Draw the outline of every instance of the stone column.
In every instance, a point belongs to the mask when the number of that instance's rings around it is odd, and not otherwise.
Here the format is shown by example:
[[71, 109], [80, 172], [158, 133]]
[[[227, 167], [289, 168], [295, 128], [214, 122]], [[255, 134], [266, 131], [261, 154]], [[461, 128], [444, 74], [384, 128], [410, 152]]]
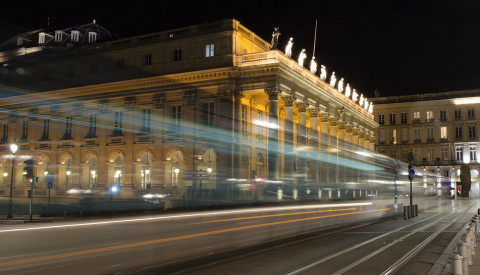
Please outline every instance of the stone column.
[[298, 100], [295, 104], [298, 109], [299, 115], [298, 125], [297, 130], [297, 172], [298, 182], [303, 183], [306, 181], [306, 173], [307, 171], [306, 166], [307, 162], [306, 161], [307, 155], [306, 144], [307, 146], [306, 139], [306, 103]]
[[310, 153], [310, 166], [312, 170], [311, 173], [311, 178], [307, 179], [315, 184], [318, 184], [318, 162], [319, 164], [318, 157], [318, 146], [319, 142], [318, 135], [318, 110], [315, 106], [308, 109], [310, 116], [310, 125], [311, 129], [310, 134], [310, 140], [309, 144], [311, 148], [309, 151]]
[[[353, 151], [358, 150], [359, 134], [359, 130], [357, 127], [353, 127], [352, 130], [352, 143], [351, 148]], [[352, 182], [353, 182], [357, 183], [358, 189], [358, 196], [360, 197], [362, 196], [362, 192], [359, 179], [359, 170], [357, 169], [351, 169], [353, 170], [352, 177]], [[357, 154], [353, 154], [351, 155], [355, 156], [354, 160], [357, 160], [358, 156]]]
[[241, 99], [243, 96], [242, 92], [237, 91], [233, 93], [234, 103], [234, 115], [233, 119], [234, 123], [234, 128], [233, 135], [234, 133], [233, 144], [233, 177], [239, 179], [237, 178], [241, 178], [241, 170], [242, 166], [241, 161], [241, 131], [240, 127], [241, 127], [240, 123], [241, 117]]
[[329, 136], [328, 134], [329, 142], [328, 144], [329, 148], [329, 173], [328, 182], [329, 186], [333, 187], [337, 187], [337, 192], [334, 192], [333, 198], [340, 198], [340, 191], [338, 188], [338, 169], [339, 171], [338, 162], [338, 154], [337, 123], [337, 118], [333, 116], [328, 117], [329, 129]]
[[[345, 145], [346, 153], [345, 155], [348, 160], [351, 160], [353, 156], [352, 151], [351, 153], [352, 147], [352, 128], [350, 124], [346, 124], [345, 129]], [[346, 167], [347, 171], [345, 173], [345, 182], [352, 182], [353, 175], [354, 173], [354, 169], [350, 167]], [[352, 196], [355, 197], [355, 191]]]
[[329, 139], [328, 134], [328, 113], [324, 111], [320, 111], [319, 117], [321, 122], [320, 137], [320, 160], [319, 164], [320, 170], [320, 185], [325, 188], [328, 184], [328, 171], [329, 173], [328, 164], [328, 148], [329, 144], [328, 143]]
[[295, 155], [294, 149], [293, 134], [293, 97], [290, 95], [286, 96], [283, 96], [282, 99], [285, 105], [285, 110], [284, 133], [284, 140], [283, 138], [284, 146], [284, 178], [293, 178]]
[[235, 119], [235, 110], [238, 110], [240, 108], [234, 108], [235, 103], [241, 104], [239, 101], [234, 103], [234, 94], [236, 93], [229, 90], [218, 91], [218, 113], [216, 123], [217, 127], [219, 127], [231, 133], [231, 140], [224, 142], [219, 143], [220, 150], [224, 152], [223, 154], [219, 154], [217, 160], [217, 169], [218, 173], [223, 173], [226, 177], [233, 178], [234, 164], [233, 160], [235, 148], [234, 143], [235, 145], [236, 132], [234, 131]]
[[[278, 153], [279, 149], [278, 142], [278, 127], [269, 127], [268, 132], [268, 179], [278, 179]], [[269, 119], [268, 121], [270, 125], [278, 125], [278, 96], [281, 91], [277, 88], [268, 88], [264, 90], [267, 94], [269, 99]]]
[[340, 119], [337, 123], [338, 131], [338, 156], [339, 158], [337, 163], [339, 164], [337, 165], [338, 171], [338, 185], [344, 187], [345, 185], [345, 173], [347, 172], [346, 161], [346, 152], [345, 131], [345, 122], [341, 120]]

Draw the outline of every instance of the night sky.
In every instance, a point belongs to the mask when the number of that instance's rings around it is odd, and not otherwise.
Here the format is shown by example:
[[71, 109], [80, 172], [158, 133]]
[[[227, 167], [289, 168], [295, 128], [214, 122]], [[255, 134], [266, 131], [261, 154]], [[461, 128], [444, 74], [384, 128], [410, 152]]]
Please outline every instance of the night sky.
[[94, 19], [100, 25], [122, 38], [229, 18], [234, 18], [270, 43], [274, 26], [280, 26], [279, 49], [283, 50], [290, 36], [294, 38], [293, 59], [297, 57], [303, 47], [307, 52], [307, 65], [312, 55], [315, 30], [315, 20], [317, 20], [316, 60], [327, 67], [328, 75], [335, 70], [338, 79], [343, 76], [346, 83], [371, 98], [376, 90], [383, 96], [438, 92], [480, 88], [480, 0], [416, 0], [308, 1], [196, 1], [192, 3], [181, 1], [131, 1], [126, 4], [119, 1], [40, 1], [3, 1], [0, 22], [0, 40], [5, 40], [22, 31], [45, 28], [50, 17], [50, 29], [61, 29], [89, 23]]

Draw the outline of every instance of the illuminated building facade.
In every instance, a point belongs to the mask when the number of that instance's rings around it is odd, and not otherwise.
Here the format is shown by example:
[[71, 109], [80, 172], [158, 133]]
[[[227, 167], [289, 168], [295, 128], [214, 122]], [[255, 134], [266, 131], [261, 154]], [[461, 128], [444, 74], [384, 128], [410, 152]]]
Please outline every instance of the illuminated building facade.
[[[206, 193], [226, 182], [257, 179], [288, 180], [297, 183], [308, 182], [337, 185], [346, 181], [343, 174], [320, 163], [314, 156], [323, 151], [330, 157], [341, 149], [373, 151], [374, 133], [377, 126], [371, 113], [277, 49], [271, 50], [271, 45], [233, 19], [192, 26], [135, 37], [102, 41], [86, 40], [81, 45], [67, 42], [80, 37], [100, 37], [73, 28], [48, 34], [33, 34], [40, 40], [33, 52], [20, 45], [15, 49], [0, 53], [0, 77], [1, 89], [7, 94], [0, 103], [2, 128], [0, 169], [5, 172], [0, 179], [0, 191], [6, 194], [12, 177], [9, 144], [15, 141], [19, 146], [16, 159], [34, 158], [35, 164], [35, 196], [45, 196], [47, 188], [46, 173], [54, 173], [53, 196], [62, 196], [72, 189], [83, 192], [100, 193], [114, 185], [120, 187], [121, 197], [132, 197], [149, 192], [183, 195], [190, 189]], [[27, 187], [22, 172], [23, 161], [16, 161], [13, 178], [15, 196], [25, 196]], [[53, 39], [48, 45], [41, 39], [42, 35]], [[55, 44], [56, 34], [63, 34]]]
[[376, 135], [376, 151], [408, 163], [407, 154], [413, 152], [415, 166], [421, 167], [425, 170], [449, 178], [452, 183], [460, 182], [460, 164], [470, 164], [472, 184], [471, 191], [471, 196], [479, 196], [479, 175], [480, 163], [478, 158], [480, 151], [480, 140], [478, 131], [480, 126], [479, 90], [461, 91], [390, 97], [378, 97], [372, 99], [376, 107], [374, 112], [376, 121], [379, 125]]

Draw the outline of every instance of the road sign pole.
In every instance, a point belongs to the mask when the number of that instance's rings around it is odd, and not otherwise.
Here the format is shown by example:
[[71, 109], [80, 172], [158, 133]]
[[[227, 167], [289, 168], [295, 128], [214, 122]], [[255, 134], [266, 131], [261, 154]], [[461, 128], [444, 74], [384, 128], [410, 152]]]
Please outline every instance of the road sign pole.
[[410, 192], [409, 196], [410, 200], [410, 207], [411, 215], [409, 216], [413, 217], [413, 178], [415, 173], [413, 168], [414, 156], [412, 152], [411, 151], [408, 155], [409, 165], [409, 172], [410, 188]]

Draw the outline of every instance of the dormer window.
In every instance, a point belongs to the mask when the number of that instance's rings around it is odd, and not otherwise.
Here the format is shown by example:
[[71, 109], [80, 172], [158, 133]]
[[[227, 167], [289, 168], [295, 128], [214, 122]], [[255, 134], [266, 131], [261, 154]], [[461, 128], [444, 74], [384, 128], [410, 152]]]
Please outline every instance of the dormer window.
[[45, 42], [45, 38], [46, 34], [44, 32], [40, 32], [42, 33], [39, 33], [39, 37], [38, 42], [40, 44], [44, 44]]
[[71, 35], [70, 38], [71, 42], [79, 42], [79, 40], [80, 32], [75, 30], [73, 31], [71, 31]]
[[63, 32], [59, 30], [60, 31], [55, 31], [55, 42], [62, 42], [62, 40]]
[[97, 33], [95, 32], [88, 32], [88, 43], [95, 43], [97, 39]]
[[17, 46], [22, 46], [23, 44], [23, 40], [24, 42], [23, 37], [17, 37]]

